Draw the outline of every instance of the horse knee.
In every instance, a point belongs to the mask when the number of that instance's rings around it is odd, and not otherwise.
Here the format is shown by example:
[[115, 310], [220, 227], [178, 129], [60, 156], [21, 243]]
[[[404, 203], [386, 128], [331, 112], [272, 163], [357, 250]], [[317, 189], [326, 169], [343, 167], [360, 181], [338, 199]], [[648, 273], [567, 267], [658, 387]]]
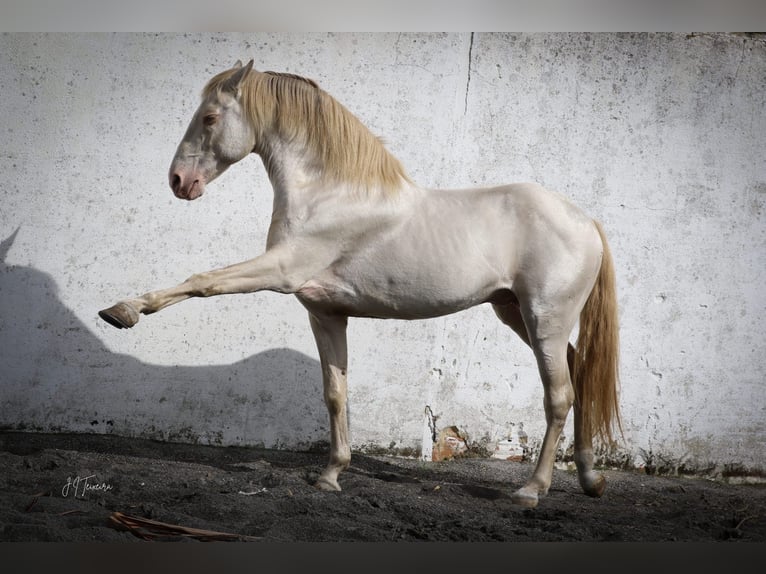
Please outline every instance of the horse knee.
[[347, 392], [345, 380], [331, 374], [328, 378], [324, 390], [324, 401], [331, 415], [338, 415], [344, 410], [347, 400]]
[[334, 390], [332, 391], [325, 391], [324, 398], [327, 408], [331, 415], [337, 415], [341, 413], [345, 407], [346, 401], [345, 395], [344, 395]]
[[184, 282], [188, 287], [188, 292], [189, 296], [202, 298], [209, 297], [215, 294], [214, 291], [213, 285], [209, 276], [209, 273], [203, 272], [191, 276]]

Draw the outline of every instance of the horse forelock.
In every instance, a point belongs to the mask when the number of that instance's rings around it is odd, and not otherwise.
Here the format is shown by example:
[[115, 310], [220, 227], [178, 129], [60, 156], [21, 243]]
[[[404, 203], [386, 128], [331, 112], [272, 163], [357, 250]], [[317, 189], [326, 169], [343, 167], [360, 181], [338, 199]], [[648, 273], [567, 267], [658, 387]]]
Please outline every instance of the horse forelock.
[[[326, 179], [364, 189], [380, 188], [388, 192], [398, 190], [404, 182], [410, 181], [401, 164], [386, 148], [382, 140], [374, 135], [360, 120], [311, 79], [290, 73], [251, 71], [244, 79], [240, 86], [243, 108], [260, 141], [272, 130], [291, 140], [302, 139], [308, 149], [313, 152], [320, 163]], [[235, 72], [236, 68], [218, 74], [211, 79], [203, 90], [203, 98], [224, 88], [227, 81]]]

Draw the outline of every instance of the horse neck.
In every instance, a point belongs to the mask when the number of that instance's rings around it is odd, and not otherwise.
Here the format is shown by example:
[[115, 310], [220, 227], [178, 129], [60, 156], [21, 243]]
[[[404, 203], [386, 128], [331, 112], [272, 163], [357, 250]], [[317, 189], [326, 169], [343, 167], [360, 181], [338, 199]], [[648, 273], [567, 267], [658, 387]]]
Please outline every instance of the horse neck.
[[[351, 184], [328, 179], [320, 161], [299, 142], [289, 142], [277, 137], [266, 137], [256, 152], [261, 158], [272, 185], [274, 193], [274, 217], [284, 220], [304, 220], [308, 211], [315, 209], [317, 202], [342, 204], [363, 201], [382, 203], [399, 194], [381, 188], [377, 188], [360, 191]], [[402, 189], [414, 187], [409, 181], [402, 181]]]
[[297, 144], [285, 142], [277, 138], [264, 138], [264, 142], [255, 151], [261, 158], [274, 191], [275, 209], [281, 212], [288, 210], [295, 202], [296, 196], [302, 193], [306, 190], [318, 187], [321, 181], [321, 171], [311, 167], [312, 161], [308, 153]]

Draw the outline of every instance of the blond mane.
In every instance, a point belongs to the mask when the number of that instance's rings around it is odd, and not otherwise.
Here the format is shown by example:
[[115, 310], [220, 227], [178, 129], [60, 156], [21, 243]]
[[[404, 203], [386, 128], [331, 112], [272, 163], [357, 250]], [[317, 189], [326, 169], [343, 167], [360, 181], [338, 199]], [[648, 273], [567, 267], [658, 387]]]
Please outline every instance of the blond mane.
[[[400, 188], [402, 183], [411, 181], [399, 161], [386, 149], [382, 141], [341, 104], [317, 85], [313, 80], [291, 74], [271, 72], [258, 72], [252, 69], [242, 81], [241, 88], [243, 107], [256, 132], [257, 141], [263, 141], [269, 131], [289, 140], [301, 139], [320, 164], [326, 181], [347, 183], [360, 190], [381, 189], [393, 193]], [[203, 97], [222, 89], [237, 67], [214, 76], [203, 89]], [[267, 168], [270, 159], [264, 149], [262, 155]]]

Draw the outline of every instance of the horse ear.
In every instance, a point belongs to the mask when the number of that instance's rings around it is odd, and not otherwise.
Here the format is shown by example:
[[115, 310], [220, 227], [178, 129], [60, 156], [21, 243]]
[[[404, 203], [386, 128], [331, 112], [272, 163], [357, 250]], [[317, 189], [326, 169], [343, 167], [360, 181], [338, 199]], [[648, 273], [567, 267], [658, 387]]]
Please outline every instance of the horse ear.
[[242, 66], [243, 65], [241, 60], [239, 58], [235, 63], [233, 67], [234, 68], [241, 68]]
[[4, 262], [9, 251], [12, 246], [19, 231], [20, 227], [16, 227], [18, 228], [7, 238], [0, 243], [0, 262]]
[[252, 70], [254, 61], [251, 59], [246, 66], [240, 66], [237, 70], [226, 82], [224, 86], [225, 90], [235, 94], [237, 93], [244, 77]]

